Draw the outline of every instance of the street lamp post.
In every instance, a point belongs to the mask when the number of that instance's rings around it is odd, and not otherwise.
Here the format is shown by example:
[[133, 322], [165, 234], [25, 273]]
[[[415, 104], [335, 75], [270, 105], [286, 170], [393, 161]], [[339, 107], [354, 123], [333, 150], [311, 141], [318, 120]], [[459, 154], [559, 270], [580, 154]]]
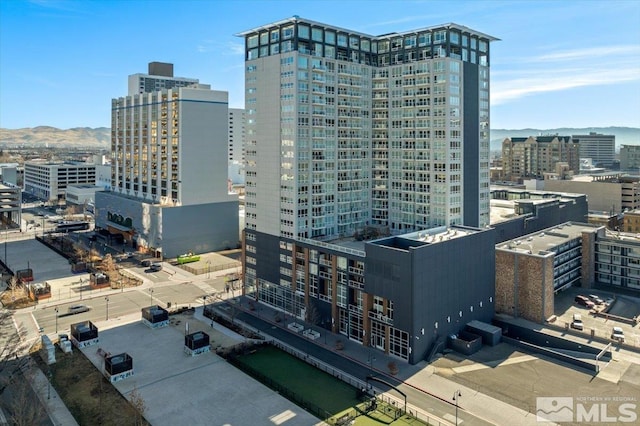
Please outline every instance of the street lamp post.
[[58, 332], [58, 311], [59, 313], [58, 307], [56, 307], [54, 308], [55, 312], [55, 329], [56, 335]]
[[458, 424], [458, 408], [459, 398], [462, 396], [460, 390], [458, 390], [454, 392], [453, 399], [455, 402], [455, 425], [457, 426]]
[[109, 313], [108, 309], [109, 305], [109, 298], [107, 297], [104, 298], [106, 302], [106, 320], [110, 319], [109, 318]]
[[205, 295], [207, 294], [203, 295], [202, 300], [203, 298], [203, 317], [205, 314], [205, 307], [207, 295]]
[[150, 306], [153, 306], [153, 296], [154, 290], [152, 289], [148, 290], [150, 291]]
[[49, 368], [48, 375], [48, 395], [47, 399], [49, 400], [51, 397], [51, 384], [52, 374], [50, 369]]

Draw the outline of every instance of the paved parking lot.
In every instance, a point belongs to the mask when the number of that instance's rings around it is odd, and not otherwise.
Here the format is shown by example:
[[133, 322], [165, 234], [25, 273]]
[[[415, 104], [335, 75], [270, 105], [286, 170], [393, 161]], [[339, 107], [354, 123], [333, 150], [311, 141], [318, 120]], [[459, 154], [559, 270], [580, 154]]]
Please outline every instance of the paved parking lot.
[[[625, 371], [619, 373], [616, 382], [595, 376], [562, 363], [539, 356], [525, 353], [504, 342], [494, 347], [486, 347], [468, 358], [452, 352], [435, 361], [432, 366], [436, 368], [436, 373], [467, 387], [518, 407], [531, 413], [536, 413], [536, 397], [565, 397], [598, 399], [598, 403], [606, 403], [608, 414], [617, 416], [619, 406], [631, 399], [636, 406], [636, 412], [640, 418], [640, 364], [627, 364]], [[604, 371], [610, 368], [615, 369], [615, 365], [606, 366]], [[604, 422], [596, 424], [616, 424]], [[464, 396], [460, 399], [464, 405]], [[572, 423], [561, 423], [568, 425]]]
[[33, 238], [25, 240], [10, 240], [6, 243], [6, 261], [5, 258], [5, 251], [0, 251], [0, 255], [5, 262], [14, 272], [18, 270], [30, 268], [33, 270], [35, 283], [59, 278], [68, 277], [71, 273], [69, 261]]
[[[590, 335], [593, 329], [594, 336], [603, 339], [610, 341], [611, 332], [614, 326], [621, 327], [624, 331], [626, 344], [640, 349], [640, 325], [632, 325], [609, 318], [598, 317], [590, 313], [589, 309], [580, 306], [573, 301], [576, 295], [585, 295], [594, 294], [604, 299], [615, 296], [615, 294], [598, 290], [593, 290], [578, 288], [571, 288], [560, 293], [555, 296], [555, 314], [558, 318], [553, 324], [563, 327], [571, 323], [574, 314], [581, 314], [584, 325], [583, 335]], [[623, 303], [626, 311], [631, 312], [635, 310], [640, 304], [640, 299], [629, 296], [623, 296]], [[576, 330], [572, 330], [572, 333], [581, 333]]]
[[189, 332], [203, 331], [211, 335], [212, 346], [226, 346], [242, 341], [242, 337], [221, 328], [212, 328], [210, 324], [202, 322], [193, 315], [172, 316], [170, 327], [152, 330], [139, 321], [111, 329], [103, 330], [100, 323], [95, 324], [99, 327], [99, 345], [83, 349], [84, 354], [101, 370], [103, 361], [97, 353], [98, 347], [114, 355], [125, 352], [133, 358], [134, 376], [113, 384], [124, 395], [128, 395], [135, 387], [146, 402], [146, 419], [155, 426], [188, 424], [209, 425], [260, 425], [271, 426], [283, 423], [289, 426], [308, 426], [318, 424], [318, 419], [232, 366], [213, 352], [191, 357], [183, 352], [185, 329], [188, 323]]

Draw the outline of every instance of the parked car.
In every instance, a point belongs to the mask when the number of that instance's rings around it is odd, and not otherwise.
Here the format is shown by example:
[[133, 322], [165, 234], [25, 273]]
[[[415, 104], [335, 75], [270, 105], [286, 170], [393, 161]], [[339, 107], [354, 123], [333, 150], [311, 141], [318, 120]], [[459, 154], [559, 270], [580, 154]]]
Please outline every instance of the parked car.
[[571, 322], [571, 327], [577, 330], [583, 330], [583, 323], [580, 314], [574, 314], [573, 317], [572, 324]]
[[609, 306], [614, 303], [615, 299], [614, 297], [609, 297], [604, 300], [604, 301], [607, 306]]
[[153, 271], [161, 271], [162, 269], [162, 263], [158, 262], [155, 262], [150, 265], [150, 269]]
[[86, 312], [90, 311], [90, 307], [86, 305], [73, 305], [68, 308], [68, 313], [71, 314], [76, 314]]
[[150, 267], [152, 262], [148, 259], [144, 259], [140, 261], [141, 266], [144, 267]]
[[602, 305], [605, 303], [603, 299], [602, 299], [598, 296], [594, 294], [590, 294], [588, 297], [594, 304], [598, 305]]
[[621, 343], [625, 342], [624, 333], [621, 327], [613, 327], [611, 337], [611, 339], [615, 340]]
[[581, 295], [577, 295], [574, 300], [577, 304], [585, 307], [590, 309], [594, 307], [595, 305], [593, 302], [586, 297]]

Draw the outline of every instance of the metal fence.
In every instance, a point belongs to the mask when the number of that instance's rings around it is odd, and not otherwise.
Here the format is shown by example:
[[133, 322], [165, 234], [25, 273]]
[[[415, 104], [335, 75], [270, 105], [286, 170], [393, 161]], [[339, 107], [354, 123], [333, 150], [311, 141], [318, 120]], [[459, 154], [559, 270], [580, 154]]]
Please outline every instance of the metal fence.
[[223, 264], [213, 264], [197, 265], [191, 264], [175, 265], [182, 269], [195, 275], [201, 275], [222, 270], [237, 268], [241, 268], [241, 263], [237, 261]]
[[[372, 395], [391, 406], [404, 407], [404, 401], [396, 397], [383, 392], [364, 381], [335, 368], [324, 362], [275, 338], [268, 336], [268, 342], [274, 346], [302, 360], [352, 386], [356, 389], [364, 389]], [[419, 408], [407, 403], [406, 410], [402, 409], [402, 413], [414, 418], [423, 423], [433, 426], [452, 426], [452, 423], [434, 417], [425, 411]], [[335, 418], [324, 417], [328, 423], [338, 425], [347, 424], [356, 417], [353, 417], [347, 421], [347, 416], [344, 415], [339, 418]], [[236, 320], [236, 323], [242, 324], [243, 327], [259, 335], [263, 335], [260, 331], [241, 321]], [[218, 311], [219, 314], [226, 316], [228, 314]], [[357, 414], [357, 410], [354, 409], [352, 413]], [[311, 411], [313, 415], [317, 415], [315, 412]]]
[[557, 322], [555, 323], [546, 323], [545, 326], [552, 329], [559, 331], [567, 332], [573, 335], [587, 339], [595, 340], [605, 344], [610, 343], [614, 346], [618, 346], [636, 351], [640, 351], [640, 334], [625, 335], [624, 342], [612, 339], [611, 330], [607, 330], [607, 331], [586, 327], [582, 330], [575, 329], [571, 327], [569, 322]]

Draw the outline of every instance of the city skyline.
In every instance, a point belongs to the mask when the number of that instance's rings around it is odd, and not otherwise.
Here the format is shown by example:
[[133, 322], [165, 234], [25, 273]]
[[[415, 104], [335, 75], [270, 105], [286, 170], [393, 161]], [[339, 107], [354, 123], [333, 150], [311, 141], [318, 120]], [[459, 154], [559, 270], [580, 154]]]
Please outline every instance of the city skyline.
[[545, 2], [485, 1], [481, 2], [407, 1], [389, 3], [349, 1], [300, 2], [288, 1], [195, 2], [151, 1], [82, 2], [33, 0], [0, 3], [0, 128], [17, 128], [47, 125], [61, 128], [110, 126], [110, 99], [127, 94], [127, 75], [146, 72], [147, 62], [155, 61], [175, 63], [175, 76], [195, 78], [217, 90], [229, 91], [229, 107], [244, 108], [243, 40], [235, 35], [266, 21], [276, 21], [296, 15], [319, 22], [325, 22], [373, 35], [452, 22], [473, 28], [501, 39], [492, 44], [491, 85], [491, 127], [496, 128], [537, 128], [617, 126], [640, 127], [640, 4], [626, 0], [602, 3], [593, 1]]

